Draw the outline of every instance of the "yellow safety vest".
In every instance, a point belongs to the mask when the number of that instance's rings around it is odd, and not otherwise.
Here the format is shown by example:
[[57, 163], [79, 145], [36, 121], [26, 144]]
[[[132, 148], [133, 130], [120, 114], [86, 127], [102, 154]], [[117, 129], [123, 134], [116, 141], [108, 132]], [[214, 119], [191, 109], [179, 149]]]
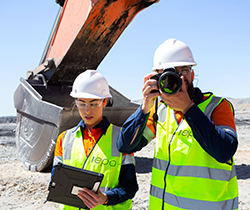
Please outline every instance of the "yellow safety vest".
[[[157, 124], [156, 142], [153, 162], [151, 183], [149, 209], [174, 209], [221, 210], [225, 210], [238, 209], [238, 187], [234, 160], [233, 159], [227, 163], [219, 163], [205, 151], [202, 148], [193, 136], [192, 130], [184, 118], [179, 125], [176, 120], [174, 110], [161, 103], [158, 110], [158, 114], [159, 118]], [[209, 93], [209, 98], [203, 102], [198, 106], [205, 115], [210, 118], [213, 111], [221, 102], [223, 98], [216, 97]]]
[[[87, 158], [86, 156], [83, 143], [82, 133], [80, 127], [78, 129], [74, 128], [67, 130], [63, 138], [62, 144], [63, 158], [62, 162], [67, 165], [92, 171], [104, 174], [104, 177], [100, 187], [101, 191], [106, 191], [114, 188], [119, 185], [119, 178], [122, 161], [122, 153], [119, 152], [116, 145], [119, 133], [121, 128], [111, 124], [107, 130], [105, 135], [104, 133], [95, 145], [89, 156]], [[132, 209], [132, 200], [130, 199], [126, 201], [116, 205], [112, 205], [108, 206], [104, 205], [99, 205], [92, 209], [94, 210], [99, 210], [103, 209], [108, 210], [118, 210], [123, 209], [125, 210]], [[78, 208], [61, 204], [59, 206], [59, 210], [76, 210], [80, 208]]]

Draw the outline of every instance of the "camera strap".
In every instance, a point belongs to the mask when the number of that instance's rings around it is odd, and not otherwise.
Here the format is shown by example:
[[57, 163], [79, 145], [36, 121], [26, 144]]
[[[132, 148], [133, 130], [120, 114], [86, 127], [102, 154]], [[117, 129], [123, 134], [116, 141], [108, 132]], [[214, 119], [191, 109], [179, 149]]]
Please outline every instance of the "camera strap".
[[158, 119], [157, 108], [158, 110], [158, 96], [155, 101], [155, 113], [153, 115], [153, 125], [155, 129], [156, 132], [156, 126]]

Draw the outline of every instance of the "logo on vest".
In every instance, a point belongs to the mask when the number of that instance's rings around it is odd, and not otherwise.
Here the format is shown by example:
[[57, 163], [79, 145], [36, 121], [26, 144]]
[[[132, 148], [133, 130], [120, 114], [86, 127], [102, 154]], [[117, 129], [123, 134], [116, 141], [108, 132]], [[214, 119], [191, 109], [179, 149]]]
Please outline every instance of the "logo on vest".
[[191, 130], [182, 130], [178, 131], [174, 134], [178, 136], [183, 136], [191, 138], [193, 138], [193, 134]]
[[103, 165], [107, 166], [105, 165], [109, 165], [111, 167], [115, 167], [117, 163], [116, 162], [115, 160], [101, 159], [103, 158], [97, 157], [92, 157], [91, 162], [92, 163], [98, 164], [99, 165], [100, 163], [101, 167]]

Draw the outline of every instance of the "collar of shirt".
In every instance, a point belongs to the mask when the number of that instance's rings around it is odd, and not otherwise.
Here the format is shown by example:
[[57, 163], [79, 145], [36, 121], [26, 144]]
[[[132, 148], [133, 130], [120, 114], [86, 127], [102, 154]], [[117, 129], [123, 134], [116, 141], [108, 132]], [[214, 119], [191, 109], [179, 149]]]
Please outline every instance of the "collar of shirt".
[[[103, 134], [105, 134], [110, 124], [107, 118], [108, 117], [103, 116], [103, 119], [100, 123], [93, 127], [93, 129], [98, 128], [100, 127], [102, 131]], [[79, 127], [80, 125], [85, 131], [85, 124], [83, 120], [81, 120], [78, 125], [77, 125], [75, 130], [72, 132], [75, 132]]]
[[193, 102], [197, 105], [201, 103], [202, 101], [203, 103], [203, 95], [200, 89], [196, 87], [195, 89], [194, 87], [194, 97]]

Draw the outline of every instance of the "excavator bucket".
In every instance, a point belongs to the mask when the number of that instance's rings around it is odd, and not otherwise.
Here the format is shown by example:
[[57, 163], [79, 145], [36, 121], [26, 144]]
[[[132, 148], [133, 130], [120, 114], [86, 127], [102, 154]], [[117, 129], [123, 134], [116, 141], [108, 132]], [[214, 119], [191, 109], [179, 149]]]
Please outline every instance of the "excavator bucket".
[[[14, 94], [14, 104], [17, 111], [17, 121], [16, 136], [18, 153], [23, 163], [26, 170], [37, 171], [42, 171], [51, 168], [56, 140], [59, 134], [65, 130], [78, 124], [81, 119], [77, 109], [74, 104], [74, 99], [69, 96], [74, 79], [81, 73], [88, 69], [96, 69], [121, 34], [138, 12], [156, 2], [155, 0], [66, 0], [62, 8], [60, 9], [39, 66], [35, 69], [27, 72], [27, 79], [21, 78], [20, 83]], [[132, 102], [118, 91], [112, 87], [110, 87], [112, 99], [108, 101], [107, 107], [104, 110], [104, 115], [107, 116], [110, 122], [116, 125], [121, 126], [128, 117], [137, 109], [139, 105]]]

